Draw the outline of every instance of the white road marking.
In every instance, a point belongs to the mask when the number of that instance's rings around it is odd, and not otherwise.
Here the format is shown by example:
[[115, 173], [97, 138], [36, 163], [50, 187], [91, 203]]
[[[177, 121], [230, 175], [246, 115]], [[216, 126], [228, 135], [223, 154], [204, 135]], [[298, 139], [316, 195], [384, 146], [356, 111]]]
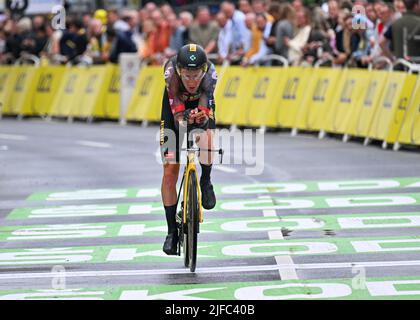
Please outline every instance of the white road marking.
[[98, 148], [111, 148], [111, 145], [107, 143], [98, 142], [90, 141], [77, 141], [76, 143], [83, 146]]
[[22, 135], [6, 134], [0, 134], [0, 139], [7, 140], [21, 141], [25, 141], [29, 139], [27, 137]]
[[[335, 269], [365, 267], [363, 268], [386, 267], [397, 267], [420, 266], [420, 260], [404, 261], [379, 261], [357, 262], [346, 262], [332, 263], [334, 262], [320, 263], [294, 264], [294, 268], [301, 270], [326, 269]], [[67, 278], [84, 277], [108, 277], [152, 275], [190, 274], [189, 269], [153, 269], [149, 270], [130, 270], [78, 271], [63, 272], [63, 276]], [[263, 271], [289, 270], [291, 266], [287, 263], [285, 264], [267, 265], [245, 266], [215, 267], [201, 268], [197, 268], [195, 273], [201, 274], [233, 273]], [[27, 279], [52, 278], [57, 277], [57, 273], [53, 272], [24, 273], [18, 273], [0, 274], [0, 280]]]
[[[296, 271], [295, 265], [291, 256], [289, 255], [282, 256], [275, 256], [276, 264], [284, 266], [288, 264], [289, 268], [285, 268], [279, 269], [279, 273], [282, 280], [297, 280], [298, 278]], [[284, 240], [283, 236], [282, 231], [269, 231], [268, 234], [270, 240]], [[275, 210], [263, 210], [263, 215], [266, 217], [270, 217], [277, 216]]]

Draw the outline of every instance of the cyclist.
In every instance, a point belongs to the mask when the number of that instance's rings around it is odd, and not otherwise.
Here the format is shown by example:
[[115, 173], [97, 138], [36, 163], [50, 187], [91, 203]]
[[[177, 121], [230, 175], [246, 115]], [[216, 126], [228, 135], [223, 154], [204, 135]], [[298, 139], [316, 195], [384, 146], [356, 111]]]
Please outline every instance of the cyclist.
[[[163, 251], [168, 255], [176, 255], [177, 251], [178, 237], [176, 222], [177, 196], [176, 187], [180, 166], [179, 161], [180, 155], [179, 148], [182, 144], [185, 132], [189, 133], [193, 130], [199, 129], [201, 131], [197, 135], [196, 142], [199, 148], [206, 150], [212, 149], [213, 135], [212, 131], [216, 126], [214, 114], [215, 109], [214, 92], [217, 80], [217, 76], [214, 65], [208, 61], [207, 56], [203, 48], [195, 44], [190, 44], [182, 47], [176, 56], [167, 61], [164, 67], [164, 74], [166, 86], [163, 97], [162, 106], [160, 141], [163, 166], [163, 176], [161, 192], [168, 228], [168, 233], [163, 246]], [[209, 211], [216, 206], [216, 199], [211, 181], [212, 157], [210, 152], [201, 151], [199, 159], [202, 171], [200, 182], [202, 197], [202, 206]]]

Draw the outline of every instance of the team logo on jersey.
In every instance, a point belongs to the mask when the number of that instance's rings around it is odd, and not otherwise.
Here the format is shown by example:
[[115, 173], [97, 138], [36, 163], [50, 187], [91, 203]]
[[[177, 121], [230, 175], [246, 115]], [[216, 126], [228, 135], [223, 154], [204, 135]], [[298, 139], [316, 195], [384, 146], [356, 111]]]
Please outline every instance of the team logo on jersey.
[[192, 52], [196, 52], [197, 50], [197, 45], [195, 44], [190, 44], [189, 51]]

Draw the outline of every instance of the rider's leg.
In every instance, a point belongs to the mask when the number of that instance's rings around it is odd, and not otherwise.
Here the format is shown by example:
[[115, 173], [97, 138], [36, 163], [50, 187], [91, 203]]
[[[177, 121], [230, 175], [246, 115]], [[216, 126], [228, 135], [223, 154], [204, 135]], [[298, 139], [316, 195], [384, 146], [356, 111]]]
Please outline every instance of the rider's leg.
[[164, 170], [161, 189], [162, 199], [165, 210], [166, 217], [168, 229], [168, 235], [177, 231], [176, 222], [175, 215], [176, 217], [177, 197], [176, 185], [179, 173], [180, 165], [178, 164], [164, 164], [163, 169]]
[[161, 189], [163, 205], [164, 205], [168, 229], [168, 233], [163, 246], [163, 250], [166, 254], [171, 255], [177, 254], [178, 234], [176, 223], [177, 195], [176, 186], [179, 170], [179, 155], [178, 144], [179, 136], [177, 132], [173, 116], [170, 108], [168, 94], [165, 89], [162, 104], [161, 128], [160, 135], [160, 144], [162, 156], [163, 168], [163, 176]]
[[[200, 182], [200, 184], [202, 195], [202, 204], [205, 209], [210, 210], [214, 208], [216, 204], [216, 199], [211, 181], [211, 175], [213, 160], [213, 153], [208, 151], [200, 151], [200, 158], [199, 158], [202, 171]], [[200, 149], [205, 150], [209, 150], [213, 149], [213, 132], [211, 129], [207, 129], [207, 130], [199, 134], [197, 138], [197, 145]]]
[[[210, 178], [213, 161], [213, 153], [206, 151], [201, 151], [199, 159], [202, 170], [201, 181], [210, 181]], [[198, 135], [197, 144], [198, 147], [203, 150], [211, 150], [213, 147], [213, 134], [212, 130], [208, 129]]]

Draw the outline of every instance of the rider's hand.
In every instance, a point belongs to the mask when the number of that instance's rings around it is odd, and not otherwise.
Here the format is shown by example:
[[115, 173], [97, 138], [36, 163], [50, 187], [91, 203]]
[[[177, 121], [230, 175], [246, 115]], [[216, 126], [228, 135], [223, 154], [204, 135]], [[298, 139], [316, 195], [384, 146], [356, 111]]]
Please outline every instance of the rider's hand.
[[194, 110], [194, 112], [191, 116], [192, 119], [194, 119], [195, 123], [201, 126], [205, 125], [208, 123], [210, 116], [210, 109], [206, 107], [199, 106], [198, 108]]
[[196, 123], [201, 124], [207, 122], [209, 120], [209, 116], [206, 112], [202, 111], [200, 111], [192, 116]]
[[190, 110], [192, 109], [188, 109], [178, 113], [175, 116], [175, 120], [180, 124], [183, 126], [185, 126], [188, 124], [193, 124], [194, 122], [194, 118], [192, 118], [192, 116], [195, 110], [198, 111], [198, 109]]

